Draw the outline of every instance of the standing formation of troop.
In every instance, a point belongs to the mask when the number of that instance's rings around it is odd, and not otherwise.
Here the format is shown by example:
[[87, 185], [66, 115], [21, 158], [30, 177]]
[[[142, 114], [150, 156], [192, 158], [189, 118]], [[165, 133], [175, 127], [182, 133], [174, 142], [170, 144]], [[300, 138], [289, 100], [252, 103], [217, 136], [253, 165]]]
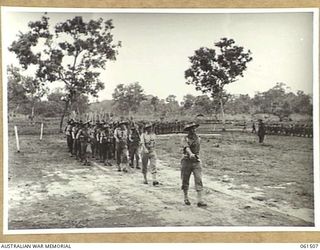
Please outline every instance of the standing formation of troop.
[[258, 121], [258, 129], [257, 131], [255, 123], [252, 123], [252, 128], [251, 132], [253, 133], [257, 133], [259, 140], [260, 144], [263, 140], [265, 135], [270, 135], [291, 136], [295, 136], [312, 138], [313, 136], [313, 128], [312, 123], [306, 123], [302, 124], [296, 123], [269, 123], [271, 122], [264, 123], [261, 118]]

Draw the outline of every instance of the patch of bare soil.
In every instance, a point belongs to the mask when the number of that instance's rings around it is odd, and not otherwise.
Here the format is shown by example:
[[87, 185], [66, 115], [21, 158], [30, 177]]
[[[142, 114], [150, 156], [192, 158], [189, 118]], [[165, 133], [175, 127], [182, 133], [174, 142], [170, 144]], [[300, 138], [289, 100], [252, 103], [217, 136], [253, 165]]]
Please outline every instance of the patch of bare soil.
[[[42, 142], [35, 136], [21, 136], [21, 153], [16, 153], [14, 138], [10, 137], [9, 144], [9, 185], [8, 189], [9, 205], [9, 229], [101, 228], [138, 227], [195, 226], [313, 226], [312, 153], [312, 140], [305, 138], [274, 138], [275, 144], [270, 140], [265, 146], [257, 145], [249, 135], [238, 137], [228, 134], [218, 137], [210, 136], [203, 140], [202, 153], [204, 172], [205, 198], [208, 204], [208, 208], [197, 208], [196, 203], [195, 191], [191, 188], [190, 193], [191, 206], [184, 205], [182, 193], [180, 189], [180, 139], [176, 136], [161, 136], [158, 141], [159, 173], [160, 187], [143, 184], [141, 170], [132, 169], [129, 173], [117, 172], [115, 166], [107, 167], [93, 161], [90, 166], [84, 166], [68, 155], [64, 136], [48, 136]], [[302, 148], [292, 142], [299, 139], [304, 143]], [[219, 143], [220, 147], [212, 147], [213, 143]], [[280, 145], [281, 140], [290, 140]], [[287, 164], [283, 165], [288, 159], [292, 159]], [[297, 163], [295, 157], [299, 159]]]

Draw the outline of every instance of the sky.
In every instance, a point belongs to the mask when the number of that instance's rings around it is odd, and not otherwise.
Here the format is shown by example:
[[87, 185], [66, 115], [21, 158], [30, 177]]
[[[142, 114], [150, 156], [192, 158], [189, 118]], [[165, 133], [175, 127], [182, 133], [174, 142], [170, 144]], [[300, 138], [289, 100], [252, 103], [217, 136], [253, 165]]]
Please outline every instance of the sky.
[[[87, 20], [102, 17], [106, 19], [112, 19], [115, 27], [113, 31], [115, 41], [122, 41], [122, 46], [116, 61], [107, 63], [107, 68], [102, 73], [100, 78], [105, 84], [105, 89], [99, 92], [99, 100], [110, 99], [115, 88], [118, 84], [127, 84], [135, 82], [139, 82], [146, 94], [158, 95], [162, 100], [171, 94], [177, 95], [177, 100], [181, 101], [186, 94], [200, 95], [202, 93], [195, 90], [194, 86], [185, 84], [184, 72], [190, 65], [188, 57], [193, 55], [194, 51], [202, 47], [214, 48], [214, 43], [225, 37], [234, 39], [237, 45], [249, 49], [252, 53], [253, 60], [249, 63], [243, 77], [227, 86], [226, 90], [232, 94], [248, 94], [252, 97], [255, 93], [265, 91], [271, 88], [278, 82], [283, 82], [294, 92], [300, 90], [312, 95], [313, 67], [313, 14], [308, 12], [286, 13], [241, 13], [237, 14], [213, 13], [160, 13], [83, 13], [71, 12], [63, 13], [51, 12], [47, 10], [52, 24], [80, 15]], [[15, 56], [6, 49], [15, 39], [19, 31], [27, 31], [27, 22], [38, 20], [45, 10], [39, 12], [6, 12], [1, 16], [4, 20], [2, 30], [4, 64], [18, 64]], [[55, 83], [54, 88], [60, 85]]]

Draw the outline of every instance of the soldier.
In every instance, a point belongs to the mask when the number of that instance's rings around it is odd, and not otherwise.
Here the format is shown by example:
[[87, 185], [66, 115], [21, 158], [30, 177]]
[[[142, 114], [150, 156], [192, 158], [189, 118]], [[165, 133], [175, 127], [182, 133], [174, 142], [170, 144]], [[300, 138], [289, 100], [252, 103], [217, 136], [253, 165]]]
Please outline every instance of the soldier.
[[[126, 127], [127, 123], [128, 122], [122, 121], [114, 131], [114, 136], [116, 144], [116, 154], [118, 171], [128, 172], [127, 166], [128, 162], [128, 131]], [[121, 170], [121, 165], [124, 165], [122, 169]]]
[[265, 127], [264, 122], [263, 124], [262, 119], [259, 119], [258, 122], [259, 122], [258, 125], [258, 130], [257, 134], [259, 138], [259, 143], [263, 143], [265, 135], [266, 130]]
[[254, 134], [256, 133], [256, 129], [255, 122], [252, 122], [252, 129], [251, 133], [255, 133]]
[[96, 122], [95, 133], [95, 150], [94, 155], [95, 153], [95, 158], [98, 160], [100, 160], [100, 155], [101, 151], [100, 144], [100, 135], [102, 128], [102, 124], [98, 121]]
[[131, 127], [131, 132], [129, 136], [129, 149], [130, 161], [129, 165], [133, 168], [134, 168], [134, 157], [136, 160], [136, 167], [137, 169], [141, 169], [139, 165], [140, 156], [139, 155], [140, 151], [141, 139], [141, 135], [140, 133], [137, 125], [133, 125], [132, 129]]
[[70, 119], [67, 124], [66, 129], [65, 127], [65, 132], [67, 139], [68, 152], [72, 155], [73, 149], [73, 145], [72, 132], [72, 128], [74, 124], [73, 119]]
[[108, 131], [106, 130], [110, 127], [109, 126], [108, 124], [104, 124], [100, 132], [99, 137], [99, 145], [100, 149], [99, 154], [100, 162], [103, 163], [105, 164], [103, 165], [107, 165], [106, 161], [107, 159], [107, 142], [108, 134], [107, 136]]
[[77, 134], [76, 139], [79, 140], [80, 144], [80, 161], [83, 162], [83, 165], [90, 165], [87, 159], [87, 146], [89, 141], [89, 137], [88, 130], [89, 123], [84, 123], [86, 124], [83, 124]]
[[110, 123], [105, 132], [107, 138], [107, 142], [106, 151], [107, 149], [106, 156], [106, 164], [110, 166], [112, 166], [112, 164], [111, 162], [113, 158], [114, 152], [114, 136], [113, 131], [111, 127], [112, 123], [111, 125]]
[[183, 153], [183, 157], [181, 161], [181, 170], [182, 188], [184, 195], [184, 203], [187, 205], [191, 205], [188, 196], [189, 182], [191, 174], [193, 172], [195, 182], [195, 186], [197, 193], [197, 207], [204, 207], [208, 205], [203, 201], [202, 196], [203, 185], [202, 180], [202, 173], [201, 162], [199, 158], [200, 146], [200, 137], [196, 133], [196, 129], [200, 124], [190, 123], [185, 126], [184, 131], [187, 131], [189, 133], [182, 139]]
[[160, 184], [157, 180], [157, 175], [156, 177], [157, 172], [156, 165], [157, 156], [155, 150], [155, 143], [156, 137], [154, 133], [152, 131], [152, 123], [147, 123], [144, 128], [145, 130], [143, 134], [141, 135], [142, 155], [142, 171], [144, 179], [144, 184], [148, 184], [147, 175], [148, 164], [150, 161], [151, 175], [152, 173], [153, 186], [157, 186]]
[[72, 129], [73, 148], [73, 154], [76, 158], [78, 161], [79, 155], [79, 141], [76, 137], [81, 125], [83, 124], [79, 121], [80, 122], [75, 122], [75, 126]]
[[94, 125], [90, 125], [90, 128], [89, 126], [88, 132], [90, 140], [91, 152], [92, 150], [91, 154], [91, 158], [95, 158], [95, 152], [96, 142], [95, 131], [95, 127]]

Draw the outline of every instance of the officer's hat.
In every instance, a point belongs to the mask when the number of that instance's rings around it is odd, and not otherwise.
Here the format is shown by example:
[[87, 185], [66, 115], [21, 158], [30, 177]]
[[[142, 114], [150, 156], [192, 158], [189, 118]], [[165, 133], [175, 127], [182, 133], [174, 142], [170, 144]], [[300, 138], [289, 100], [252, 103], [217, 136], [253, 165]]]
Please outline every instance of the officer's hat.
[[191, 123], [189, 123], [185, 125], [183, 130], [185, 131], [189, 131], [191, 128], [195, 128], [199, 127], [199, 124], [197, 124], [193, 122]]

